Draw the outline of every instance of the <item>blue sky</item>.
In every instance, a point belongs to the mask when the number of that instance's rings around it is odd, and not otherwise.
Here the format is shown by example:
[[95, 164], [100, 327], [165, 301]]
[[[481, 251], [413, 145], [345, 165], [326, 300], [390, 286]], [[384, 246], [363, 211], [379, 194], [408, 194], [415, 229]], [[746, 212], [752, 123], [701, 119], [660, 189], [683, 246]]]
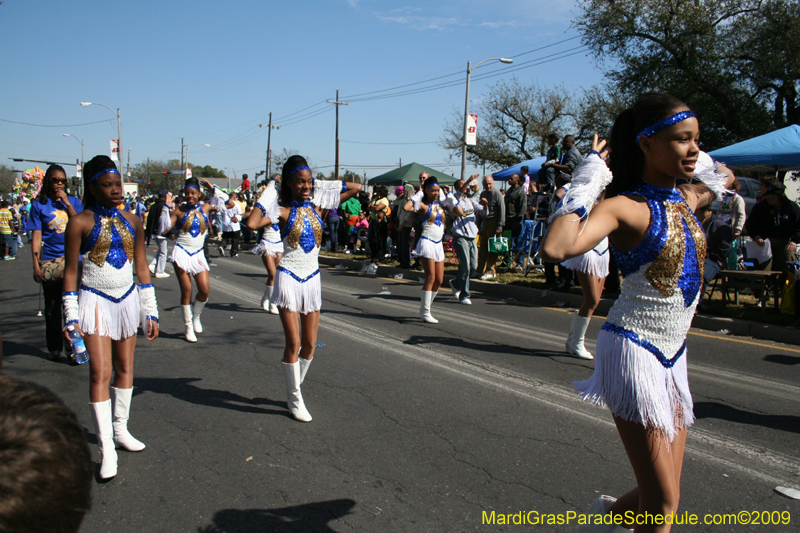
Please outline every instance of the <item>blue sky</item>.
[[[473, 73], [470, 105], [474, 105], [492, 82], [513, 77], [547, 86], [589, 87], [602, 82], [602, 74], [586, 51], [558, 61], [525, 68], [521, 63], [580, 46], [577, 36], [568, 23], [579, 14], [575, 2], [454, 0], [393, 2], [372, 0], [284, 1], [185, 1], [5, 0], [0, 6], [1, 85], [0, 90], [0, 162], [20, 170], [34, 165], [12, 162], [10, 157], [70, 162], [80, 157], [80, 143], [62, 136], [65, 132], [84, 139], [86, 159], [109, 152], [109, 139], [116, 137], [116, 116], [101, 106], [80, 107], [80, 101], [98, 102], [121, 111], [124, 160], [130, 147], [131, 165], [150, 159], [161, 160], [179, 158], [181, 138], [188, 144], [191, 163], [227, 169], [231, 177], [264, 169], [268, 128], [258, 128], [273, 112], [273, 153], [285, 148], [308, 157], [314, 167], [329, 173], [335, 160], [335, 106], [323, 102], [340, 91], [340, 99], [351, 103], [340, 107], [340, 165], [372, 178], [400, 162], [428, 164], [448, 173], [460, 173], [460, 160], [448, 161], [448, 153], [438, 145], [445, 124], [456, 108], [463, 114], [466, 62], [504, 56], [515, 58], [515, 65], [485, 64]], [[446, 88], [380, 99], [374, 97], [427, 87], [439, 83], [450, 83]], [[484, 80], [475, 78], [494, 72], [501, 75]]]

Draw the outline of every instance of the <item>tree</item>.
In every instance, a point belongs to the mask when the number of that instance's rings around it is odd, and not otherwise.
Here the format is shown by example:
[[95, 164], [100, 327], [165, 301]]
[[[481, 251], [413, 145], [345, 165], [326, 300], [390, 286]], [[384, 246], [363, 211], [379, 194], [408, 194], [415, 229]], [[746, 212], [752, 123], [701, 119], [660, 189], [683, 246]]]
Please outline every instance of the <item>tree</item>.
[[207, 178], [222, 178], [226, 177], [225, 172], [215, 168], [208, 165], [204, 166], [192, 166], [191, 164], [187, 164], [188, 167], [192, 168], [192, 176], [200, 178], [200, 177]]
[[[563, 85], [544, 89], [534, 82], [525, 83], [515, 77], [508, 81], [501, 81], [489, 88], [489, 93], [481, 98], [474, 110], [480, 118], [476, 145], [467, 147], [467, 159], [478, 167], [485, 163], [498, 168], [506, 167], [544, 154], [546, 147], [546, 138], [549, 133], [566, 128], [570, 120], [570, 95]], [[445, 125], [445, 135], [441, 142], [442, 147], [451, 151], [451, 159], [461, 158], [464, 113], [454, 110], [451, 120]]]
[[800, 10], [796, 3], [783, 0], [664, 0], [657, 2], [644, 2], [637, 0], [581, 0], [582, 15], [574, 25], [582, 33], [582, 42], [596, 52], [601, 60], [613, 60], [613, 64], [606, 72], [615, 93], [628, 100], [648, 91], [666, 92], [686, 102], [698, 115], [701, 121], [704, 148], [710, 150], [765, 133], [797, 119], [794, 114], [798, 107], [797, 86], [800, 76], [798, 65], [800, 50]]
[[12, 191], [14, 185], [15, 179], [17, 176], [14, 171], [14, 170], [8, 167], [4, 164], [0, 164], [0, 193], [4, 195]]

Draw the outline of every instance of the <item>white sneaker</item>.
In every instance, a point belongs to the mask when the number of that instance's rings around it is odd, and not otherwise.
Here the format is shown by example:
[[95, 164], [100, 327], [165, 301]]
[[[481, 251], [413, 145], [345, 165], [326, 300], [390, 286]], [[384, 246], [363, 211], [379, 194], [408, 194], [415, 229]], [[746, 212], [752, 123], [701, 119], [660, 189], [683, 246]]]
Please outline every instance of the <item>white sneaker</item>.
[[452, 291], [453, 296], [457, 299], [459, 299], [461, 291], [457, 290], [455, 286], [455, 279], [450, 279], [449, 282], [450, 287]]
[[223, 247], [221, 246], [219, 246], [218, 249], [220, 256], [223, 257], [225, 256], [225, 251]]
[[470, 305], [472, 304], [471, 300], [467, 297], [466, 297], [459, 300], [459, 303], [466, 305]]
[[154, 276], [157, 278], [169, 278], [170, 276], [171, 275], [165, 272], [161, 272], [163, 273], [156, 273]]
[[149, 265], [149, 269], [151, 273], [151, 275], [155, 275], [155, 269], [154, 265]]
[[491, 273], [492, 272], [487, 272], [480, 277], [480, 280], [489, 280], [495, 278], [495, 274]]

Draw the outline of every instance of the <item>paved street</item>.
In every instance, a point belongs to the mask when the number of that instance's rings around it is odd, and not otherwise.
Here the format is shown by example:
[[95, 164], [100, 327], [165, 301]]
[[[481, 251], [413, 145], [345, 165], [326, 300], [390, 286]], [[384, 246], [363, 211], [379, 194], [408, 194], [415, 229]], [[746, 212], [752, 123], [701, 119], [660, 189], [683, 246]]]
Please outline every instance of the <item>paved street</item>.
[[[88, 533], [163, 532], [245, 533], [258, 531], [355, 532], [576, 531], [577, 526], [484, 525], [482, 519], [492, 513], [582, 513], [600, 493], [618, 496], [634, 486], [634, 478], [608, 411], [580, 402], [570, 383], [590, 376], [594, 363], [566, 356], [562, 350], [571, 317], [566, 310], [536, 307], [474, 295], [472, 307], [462, 306], [443, 288], [431, 309], [439, 324], [423, 324], [419, 319], [419, 273], [408, 273], [405, 280], [383, 279], [322, 267], [323, 305], [316, 356], [302, 389], [313, 423], [297, 423], [288, 414], [279, 362], [284, 341], [279, 319], [258, 308], [266, 275], [259, 258], [246, 252], [235, 258], [218, 258], [212, 246], [212, 292], [203, 317], [205, 331], [194, 346], [184, 341], [176, 277], [155, 280], [163, 332], [152, 344], [139, 335], [130, 430], [148, 446], [142, 453], [120, 452], [118, 477], [94, 487], [92, 510], [81, 531]], [[682, 485], [681, 511], [698, 514], [749, 511], [791, 511], [791, 526], [683, 526], [672, 531], [798, 531], [800, 503], [775, 494], [775, 486], [800, 487], [800, 348], [693, 329], [688, 339], [689, 370], [697, 420], [689, 435]], [[29, 247], [24, 247], [15, 262], [0, 262], [2, 301], [0, 316], [7, 374], [44, 384], [64, 399], [84, 424], [95, 460], [100, 460], [88, 406], [88, 367], [49, 362], [44, 343], [44, 320], [36, 317], [38, 287], [32, 280]], [[586, 345], [591, 351], [603, 319], [593, 319]]]

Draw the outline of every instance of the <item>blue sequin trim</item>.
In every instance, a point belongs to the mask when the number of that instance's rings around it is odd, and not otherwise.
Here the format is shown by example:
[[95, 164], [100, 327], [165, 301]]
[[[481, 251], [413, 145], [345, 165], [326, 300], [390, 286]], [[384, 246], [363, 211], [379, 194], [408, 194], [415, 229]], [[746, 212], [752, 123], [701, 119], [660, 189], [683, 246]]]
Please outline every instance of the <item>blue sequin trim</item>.
[[267, 213], [266, 208], [259, 203], [257, 202], [255, 205], [255, 207], [260, 209], [262, 213], [262, 217], [266, 218], [267, 217]]
[[[97, 243], [102, 227], [101, 218], [117, 218], [131, 235], [135, 239], [135, 231], [131, 224], [123, 217], [117, 207], [106, 208], [94, 205], [89, 208], [94, 214], [94, 218], [95, 222], [89, 235], [81, 244], [80, 251], [81, 255], [85, 254], [91, 251]], [[109, 250], [106, 256], [105, 261], [117, 269], [122, 268], [128, 261], [128, 257], [123, 244], [122, 238], [116, 228], [112, 225], [110, 230], [111, 234], [111, 242]]]
[[295, 274], [284, 267], [278, 266], [277, 270], [281, 271], [289, 275], [299, 282], [304, 283], [311, 279], [320, 273], [319, 268], [314, 272], [305, 278], [301, 278]]
[[140, 284], [139, 287], [141, 289], [149, 288], [154, 287], [154, 285], [153, 283], [150, 283], [146, 284]]
[[77, 320], [72, 320], [67, 322], [66, 322], [64, 326], [64, 329], [69, 326], [74, 324], [78, 324], [80, 322]]
[[[196, 205], [192, 206], [188, 204], [184, 204], [185, 208], [184, 211], [184, 215], [181, 220], [180, 226], [183, 227], [189, 215], [195, 210], [199, 209], [202, 216], [206, 223], [207, 228], [209, 224], [208, 218], [200, 205]], [[192, 223], [190, 227], [189, 234], [195, 237], [199, 236], [201, 232], [200, 229], [200, 223], [196, 215], [193, 218]]]
[[203, 249], [201, 248], [193, 252], [191, 252], [183, 246], [179, 244], [176, 243], [175, 245], [185, 251], [189, 256], [193, 256], [199, 253], [203, 252]]
[[672, 368], [674, 365], [685, 352], [686, 348], [686, 343], [685, 341], [674, 356], [670, 359], [666, 358], [662, 351], [648, 341], [639, 337], [636, 333], [611, 323], [606, 322], [600, 329], [608, 331], [616, 335], [624, 337], [637, 345], [652, 353], [665, 368]]
[[313, 205], [310, 200], [303, 200], [305, 201], [298, 200], [296, 201], [294, 200], [289, 202], [289, 206], [292, 207], [313, 207]]
[[422, 239], [428, 240], [435, 244], [438, 244], [442, 242], [442, 240], [435, 241], [425, 236], [421, 236], [421, 240]]
[[341, 192], [343, 193], [347, 191], [348, 190], [347, 183], [345, 180], [342, 180], [342, 187]]
[[77, 291], [65, 291], [63, 292], [62, 293], [62, 297], [65, 296], [69, 296], [73, 295], [77, 296], [78, 295]]
[[696, 117], [696, 114], [690, 110], [677, 113], [666, 118], [642, 130], [637, 136], [635, 141], [637, 146], [640, 144], [640, 138], [644, 135], [650, 137], [669, 127], [692, 117]]
[[132, 293], [135, 288], [135, 285], [131, 285], [131, 286], [128, 290], [122, 297], [118, 298], [113, 297], [97, 289], [81, 285], [81, 290], [91, 292], [100, 296], [106, 299], [115, 303], [119, 303], [123, 301]]
[[154, 316], [149, 315], [145, 318], [158, 323], [159, 323], [159, 321], [158, 317], [154, 317]]
[[[434, 223], [437, 227], [442, 225], [442, 210], [440, 206], [436, 211], [436, 215]], [[434, 206], [439, 206], [439, 202], [434, 200], [428, 207], [425, 217], [426, 220], [430, 218]]]

